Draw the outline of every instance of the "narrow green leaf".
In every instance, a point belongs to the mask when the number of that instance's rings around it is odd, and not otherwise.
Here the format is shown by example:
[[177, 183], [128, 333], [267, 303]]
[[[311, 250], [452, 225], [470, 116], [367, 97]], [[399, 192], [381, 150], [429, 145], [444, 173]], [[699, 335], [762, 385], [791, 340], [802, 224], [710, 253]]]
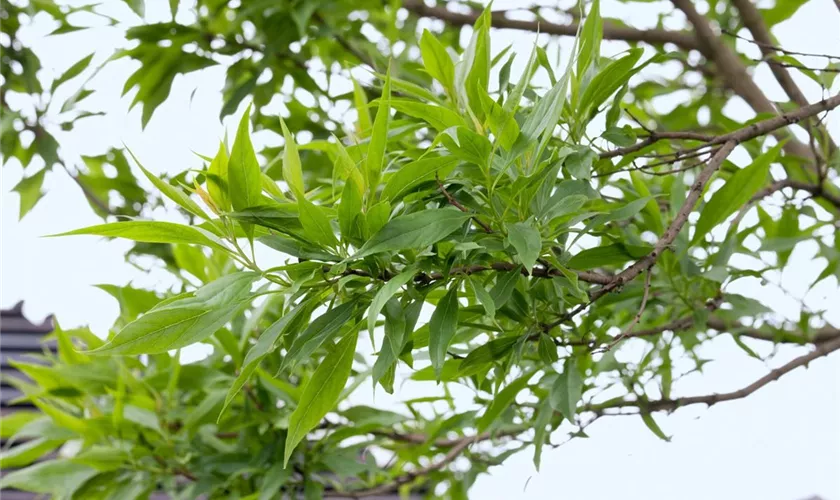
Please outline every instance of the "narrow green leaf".
[[702, 240], [706, 234], [745, 204], [766, 182], [768, 178], [770, 166], [777, 158], [784, 143], [779, 143], [765, 153], [757, 157], [751, 165], [738, 171], [728, 180], [724, 186], [715, 193], [703, 209], [695, 226], [695, 232], [692, 240], [694, 244]]
[[282, 169], [283, 177], [295, 196], [295, 198], [299, 200], [305, 197], [305, 192], [301, 162], [294, 136], [290, 132], [281, 116], [280, 120], [285, 142], [284, 147], [284, 155]]
[[76, 235], [91, 235], [115, 238], [123, 238], [141, 242], [151, 243], [198, 244], [222, 250], [226, 250], [220, 239], [211, 233], [195, 226], [189, 226], [175, 223], [159, 221], [125, 221], [98, 225], [58, 234], [50, 235], [50, 237]]
[[367, 96], [364, 90], [355, 78], [352, 79], [354, 88], [353, 94], [354, 98], [354, 103], [358, 116], [358, 130], [360, 137], [367, 137], [371, 130], [372, 123], [368, 106]]
[[87, 68], [92, 60], [96, 52], [94, 52], [78, 61], [71, 66], [52, 83], [50, 91], [52, 94], [62, 84], [71, 79], [77, 76]]
[[463, 361], [460, 366], [459, 375], [464, 377], [471, 376], [480, 371], [488, 364], [500, 360], [509, 354], [520, 337], [516, 336], [506, 336], [495, 339], [480, 346], [472, 351]]
[[543, 446], [550, 435], [547, 430], [547, 427], [551, 421], [553, 411], [550, 402], [547, 398], [540, 406], [536, 416], [534, 426], [535, 430], [534, 441], [534, 463], [537, 471], [539, 471], [541, 460], [541, 454]]
[[381, 194], [381, 199], [390, 200], [393, 205], [411, 191], [414, 187], [427, 182], [432, 182], [438, 177], [444, 180], [460, 160], [453, 156], [438, 156], [414, 161], [402, 166], [390, 176]]
[[577, 405], [581, 398], [583, 386], [583, 381], [580, 376], [576, 363], [572, 357], [566, 363], [563, 373], [558, 376], [551, 390], [550, 399], [553, 408], [561, 413], [570, 423], [574, 424]]
[[261, 172], [249, 134], [250, 105], [246, 110], [239, 124], [229, 160], [228, 167], [229, 194], [233, 209], [239, 211], [261, 204], [262, 187]]
[[310, 323], [308, 327], [299, 335], [295, 338], [283, 363], [283, 367], [292, 366], [304, 359], [309, 358], [314, 351], [330, 339], [351, 321], [354, 315], [356, 307], [356, 301], [349, 301], [331, 309]]
[[225, 398], [224, 404], [218, 418], [220, 419], [232, 401], [248, 380], [264, 358], [273, 351], [278, 341], [295, 321], [309, 311], [311, 307], [308, 303], [303, 303], [290, 312], [284, 315], [265, 330], [259, 337], [256, 343], [249, 350], [244, 360], [239, 374], [229, 389]]
[[432, 209], [398, 217], [390, 221], [368, 241], [361, 248], [352, 258], [356, 259], [382, 252], [424, 248], [436, 243], [461, 227], [470, 215], [453, 208], [446, 208], [442, 209]]
[[538, 351], [541, 361], [547, 365], [550, 365], [558, 361], [559, 357], [557, 351], [557, 346], [548, 334], [542, 333], [539, 338]]
[[[417, 272], [416, 266], [408, 266], [399, 274], [388, 281], [376, 293], [371, 303], [368, 313], [368, 329], [371, 333], [375, 328], [377, 318], [387, 302], [398, 292], [400, 288], [413, 279]], [[402, 346], [394, 346], [395, 349], [400, 349]], [[396, 356], [400, 355], [397, 351]]]
[[252, 272], [240, 272], [225, 276], [197, 290], [193, 296], [162, 303], [127, 325], [115, 336], [103, 346], [87, 352], [91, 354], [124, 355], [151, 354], [160, 353], [186, 346], [205, 339], [213, 334], [226, 323], [251, 300], [250, 288], [253, 283], [260, 275]]
[[391, 98], [390, 103], [391, 107], [396, 110], [409, 116], [423, 120], [431, 126], [439, 131], [443, 131], [452, 127], [463, 126], [467, 126], [467, 122], [457, 113], [444, 107], [405, 99]]
[[313, 242], [324, 247], [333, 248], [337, 247], [338, 243], [329, 220], [325, 214], [323, 208], [310, 202], [301, 196], [298, 201], [300, 221], [306, 235]]
[[470, 276], [469, 282], [474, 292], [476, 299], [481, 303], [485, 310], [486, 315], [491, 318], [495, 318], [496, 306], [492, 296], [483, 286], [480, 282], [478, 282], [471, 277]]
[[171, 185], [153, 174], [145, 168], [131, 150], [126, 148], [133, 160], [151, 182], [156, 187], [171, 200], [189, 212], [206, 220], [210, 220], [206, 213], [201, 208], [201, 207], [179, 188]]
[[67, 459], [58, 459], [38, 463], [27, 468], [10, 472], [0, 480], [0, 489], [15, 488], [21, 490], [38, 493], [51, 494], [58, 498], [68, 498], [85, 482], [100, 472], [95, 469], [84, 464], [79, 464]]
[[388, 131], [390, 118], [391, 100], [391, 87], [390, 66], [385, 80], [381, 97], [379, 101], [379, 105], [373, 127], [370, 141], [368, 147], [364, 170], [367, 185], [371, 195], [375, 193], [378, 186], [382, 171], [385, 157], [385, 151], [388, 139]]
[[671, 438], [665, 434], [655, 421], [652, 415], [648, 412], [643, 412], [641, 416], [645, 424], [656, 436], [665, 441], [669, 442]]
[[28, 177], [24, 177], [12, 190], [18, 193], [20, 198], [19, 220], [22, 220], [25, 215], [36, 205], [43, 195], [42, 187], [47, 169], [46, 167]]
[[229, 190], [229, 177], [228, 173], [229, 161], [227, 150], [221, 141], [216, 155], [210, 163], [207, 173], [207, 189], [212, 199], [220, 211], [230, 211], [231, 207], [230, 198], [228, 194]]
[[577, 68], [576, 75], [579, 81], [583, 78], [590, 64], [597, 61], [600, 54], [600, 49], [603, 27], [603, 23], [600, 12], [600, 4], [599, 0], [594, 0], [586, 17], [580, 36], [580, 44], [578, 49]]
[[438, 303], [437, 306], [430, 319], [429, 326], [429, 350], [431, 362], [439, 382], [442, 368], [446, 359], [446, 354], [450, 344], [456, 332], [459, 306], [457, 285], [453, 285], [450, 289]]
[[424, 30], [419, 45], [425, 69], [430, 76], [439, 81], [448, 92], [454, 92], [454, 83], [455, 67], [451, 57], [446, 49], [434, 35], [427, 30]]
[[322, 361], [304, 389], [297, 407], [290, 417], [284, 452], [284, 468], [288, 465], [288, 461], [298, 444], [305, 438], [309, 431], [315, 428], [324, 416], [335, 407], [350, 375], [358, 336], [356, 331], [352, 331], [334, 347], [334, 348]]
[[522, 391], [526, 386], [533, 373], [529, 372], [512, 382], [498, 393], [483, 415], [476, 421], [476, 427], [479, 432], [483, 432], [489, 428], [499, 415], [513, 403], [518, 393]]
[[542, 246], [542, 239], [539, 231], [527, 223], [516, 223], [508, 226], [508, 241], [515, 249], [520, 260], [523, 264], [528, 272], [530, 273], [540, 255]]

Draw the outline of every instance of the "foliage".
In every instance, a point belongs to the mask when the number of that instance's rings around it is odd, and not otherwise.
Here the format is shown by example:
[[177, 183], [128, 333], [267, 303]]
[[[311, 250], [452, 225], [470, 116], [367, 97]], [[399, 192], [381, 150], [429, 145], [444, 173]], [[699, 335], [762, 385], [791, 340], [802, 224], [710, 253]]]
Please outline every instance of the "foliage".
[[[72, 498], [143, 498], [160, 488], [184, 498], [275, 498], [282, 492], [313, 497], [418, 491], [430, 497], [464, 498], [478, 475], [532, 444], [537, 468], [544, 445], [556, 445], [558, 430], [579, 438], [596, 418], [634, 411], [657, 436], [668, 439], [653, 413], [743, 397], [784, 373], [840, 348], [840, 331], [824, 324], [821, 313], [804, 310], [798, 324], [783, 323], [762, 302], [726, 290], [735, 281], [783, 270], [796, 244], [811, 241], [829, 264], [817, 281], [839, 276], [837, 152], [814, 117], [839, 105], [837, 96], [741, 124], [722, 113], [730, 93], [716, 85], [726, 67], [710, 58], [704, 88], [666, 115], [655, 115], [652, 98], [687, 88], [698, 72], [683, 54], [635, 47], [605, 58], [600, 43], [617, 22], [603, 19], [596, 0], [578, 30], [573, 57], [560, 67], [549, 62], [544, 46], [522, 55], [491, 52], [491, 11], [478, 14], [467, 45], [456, 54], [454, 23], [441, 34], [418, 33], [415, 17], [403, 20], [396, 5], [300, 2], [278, 8], [233, 8], [224, 2], [200, 2], [194, 22], [140, 25], [127, 33], [138, 45], [120, 54], [143, 63], [125, 85], [142, 107], [144, 124], [167, 97], [174, 77], [230, 58], [223, 114], [232, 113], [249, 94], [254, 105], [245, 111], [230, 146], [223, 144], [197, 168], [167, 182], [134, 160], [156, 191], [127, 196], [122, 209], [93, 202], [113, 188], [100, 165], [115, 164], [127, 190], [137, 185], [122, 151], [89, 160], [77, 179], [102, 215], [137, 215], [132, 200], [165, 200], [183, 213], [183, 224], [150, 220], [118, 220], [65, 233], [125, 238], [139, 243], [133, 251], [156, 255], [184, 284], [164, 295], [128, 287], [102, 287], [120, 302], [121, 316], [105, 342], [86, 329], [56, 330], [57, 354], [45, 353], [46, 366], [22, 361], [16, 366], [33, 380], [14, 382], [42, 412], [4, 418], [3, 432], [14, 439], [36, 438], [3, 453], [2, 466], [25, 466], [60, 447], [77, 451], [6, 475], [0, 484]], [[721, 334], [729, 334], [751, 356], [750, 341], [807, 344], [806, 354], [741, 392], [688, 397], [672, 396], [675, 380], [704, 367], [699, 348]], [[331, 69], [348, 60], [377, 70], [373, 86], [354, 82], [349, 94], [331, 98], [306, 68], [314, 57]], [[48, 168], [62, 161], [40, 124], [43, 109], [27, 126], [37, 138], [28, 149], [4, 126], [3, 153], [26, 164], [37, 153]], [[4, 64], [4, 90], [40, 94], [34, 54], [21, 47]], [[428, 396], [402, 402], [399, 412], [351, 404], [353, 390], [394, 392], [404, 375]], [[261, 112], [288, 76], [316, 98], [330, 97], [330, 106], [306, 107], [284, 92], [289, 116], [279, 119]], [[356, 121], [345, 138], [332, 135], [341, 125], [327, 114], [337, 101], [353, 101]], [[784, 127], [805, 122], [818, 139], [803, 157]], [[254, 150], [250, 123], [284, 137], [283, 149]], [[181, 351], [198, 342], [213, 345], [212, 354], [196, 363], [181, 364]], [[68, 10], [43, 2], [32, 5], [69, 29]], [[30, 209], [41, 190], [31, 175], [18, 190]], [[256, 261], [255, 245], [272, 249], [283, 264], [270, 267]], [[471, 408], [460, 408], [449, 390], [455, 386], [475, 394]], [[361, 33], [368, 22], [389, 42], [384, 52]], [[666, 80], [649, 76], [672, 62], [684, 68], [678, 77]], [[643, 354], [635, 360], [616, 356], [624, 342], [636, 342]], [[85, 69], [89, 57], [56, 81], [55, 88]], [[511, 78], [511, 60], [528, 61], [520, 78]], [[8, 18], [18, 20], [24, 8], [3, 5]], [[771, 8], [764, 15], [776, 22], [790, 12]], [[735, 147], [750, 160], [735, 162], [726, 159]], [[709, 126], [698, 123], [700, 109], [710, 110]], [[411, 12], [426, 13], [417, 3], [404, 2]], [[14, 22], [3, 27], [16, 44]], [[142, 2], [129, 3], [142, 15]]]

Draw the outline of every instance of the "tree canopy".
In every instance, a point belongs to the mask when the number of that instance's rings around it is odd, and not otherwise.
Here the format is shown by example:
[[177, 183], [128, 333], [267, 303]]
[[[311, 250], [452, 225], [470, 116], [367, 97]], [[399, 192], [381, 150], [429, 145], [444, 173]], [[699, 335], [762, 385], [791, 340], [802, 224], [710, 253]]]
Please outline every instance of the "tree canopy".
[[[28, 441], [2, 453], [2, 467], [27, 467], [4, 476], [0, 484], [66, 498], [143, 498], [160, 489], [188, 498], [365, 497], [393, 493], [464, 499], [477, 476], [527, 447], [538, 469], [544, 447], [582, 436], [597, 419], [633, 413], [664, 440], [663, 413], [744, 398], [787, 373], [840, 348], [840, 329], [828, 324], [822, 312], [803, 308], [798, 322], [786, 321], [759, 299], [727, 290], [739, 279], [764, 279], [788, 267], [796, 245], [809, 243], [826, 268], [812, 285], [840, 278], [840, 155], [823, 120], [840, 102], [835, 82], [840, 57], [786, 51], [772, 36], [772, 27], [793, 15], [803, 2], [790, 0], [762, 10], [747, 0], [710, 1], [704, 14], [689, 0], [674, 0], [661, 21], [683, 20], [685, 29], [635, 28], [603, 15], [599, 0], [562, 10], [536, 7], [518, 12], [478, 10], [467, 4], [401, 1], [198, 2], [190, 7], [171, 0], [171, 21], [136, 24], [125, 32], [134, 45], [113, 55], [141, 63], [123, 86], [147, 124], [179, 75], [222, 64], [227, 70], [222, 116], [241, 112], [238, 128], [179, 175], [165, 178], [124, 148], [84, 157], [79, 167], [61, 153], [61, 132], [104, 111], [86, 108], [93, 56], [84, 56], [48, 85], [40, 80], [38, 57], [16, 35], [30, 18], [49, 17], [57, 26], [51, 37], [86, 28], [73, 20], [101, 14], [96, 6], [70, 8], [43, 1], [3, 3], [2, 155], [28, 168], [19, 186], [22, 217], [38, 203], [44, 176], [57, 166], [71, 174], [104, 223], [63, 233], [134, 240], [130, 256], [149, 256], [180, 279], [181, 286], [165, 293], [114, 284], [101, 286], [120, 303], [120, 317], [104, 341], [85, 328], [55, 331], [58, 353], [15, 364], [31, 380], [13, 382], [41, 411], [3, 417], [2, 437]], [[702, 345], [726, 334], [750, 357], [756, 342], [800, 345], [801, 355], [736, 392], [677, 396], [677, 379], [703, 369]], [[427, 396], [403, 402], [401, 411], [351, 404], [353, 391], [397, 392], [404, 379], [423, 385]], [[767, 65], [790, 100], [773, 103], [751, 77], [757, 65]], [[534, 50], [524, 54], [495, 44], [496, 28], [530, 32]], [[212, 354], [196, 363], [180, 364], [180, 351], [197, 343], [213, 345]], [[792, 74], [803, 75], [824, 90], [824, 98], [810, 103]], [[282, 137], [281, 147], [254, 147], [251, 128]], [[752, 108], [755, 116], [739, 122], [723, 109], [736, 99]], [[179, 214], [181, 223], [150, 220], [150, 208], [162, 204]], [[469, 408], [457, 403], [449, 389], [456, 385], [474, 394]], [[280, 265], [266, 265], [256, 258], [257, 245], [273, 250]], [[36, 461], [67, 443], [76, 444], [73, 456]], [[657, 112], [656, 99], [667, 95], [680, 100], [668, 113]], [[58, 88], [73, 84], [76, 90], [64, 103], [51, 99]], [[639, 358], [616, 355], [629, 342], [642, 347]], [[556, 37], [574, 40], [562, 62]], [[620, 51], [602, 51], [603, 39], [625, 42]], [[155, 189], [146, 193], [135, 176], [147, 177]], [[125, 2], [142, 19], [143, 1]], [[825, 66], [806, 65], [817, 56]]]

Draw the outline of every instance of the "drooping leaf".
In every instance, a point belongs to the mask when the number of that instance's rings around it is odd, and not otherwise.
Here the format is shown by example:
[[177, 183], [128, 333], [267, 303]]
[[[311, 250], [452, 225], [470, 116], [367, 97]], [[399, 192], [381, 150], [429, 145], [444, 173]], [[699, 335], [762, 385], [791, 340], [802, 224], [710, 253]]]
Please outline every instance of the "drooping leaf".
[[508, 226], [508, 240], [515, 249], [520, 260], [524, 265], [528, 273], [534, 266], [541, 253], [542, 239], [539, 231], [531, 225], [527, 223], [516, 223]]
[[124, 238], [140, 242], [153, 243], [196, 244], [218, 249], [226, 250], [220, 239], [211, 233], [195, 226], [189, 226], [175, 223], [159, 221], [125, 221], [92, 226], [49, 236], [89, 235], [102, 236], [112, 238]]
[[479, 432], [482, 432], [489, 428], [499, 415], [513, 403], [518, 393], [522, 391], [526, 386], [532, 375], [533, 374], [529, 372], [509, 384], [497, 394], [490, 405], [482, 416], [477, 420], [476, 425]]
[[438, 303], [436, 308], [431, 317], [429, 324], [429, 353], [432, 364], [439, 381], [449, 346], [455, 334], [457, 327], [458, 313], [459, 307], [457, 286], [453, 286]]
[[551, 389], [550, 400], [553, 408], [562, 413], [565, 418], [571, 423], [575, 423], [576, 408], [581, 398], [583, 386], [583, 381], [580, 376], [576, 363], [572, 357], [565, 365], [563, 373], [559, 375]]
[[88, 353], [92, 354], [125, 355], [150, 354], [160, 353], [186, 346], [207, 338], [231, 319], [251, 299], [250, 286], [260, 276], [253, 272], [240, 272], [225, 276], [197, 290], [193, 296], [162, 303], [147, 313], [130, 323], [104, 345]]
[[284, 461], [284, 468], [287, 467], [289, 459], [297, 446], [306, 436], [337, 403], [340, 395], [346, 384], [350, 374], [357, 341], [357, 332], [352, 331], [334, 347], [331, 351], [322, 361], [304, 389], [297, 407], [290, 417], [288, 431], [285, 444]]

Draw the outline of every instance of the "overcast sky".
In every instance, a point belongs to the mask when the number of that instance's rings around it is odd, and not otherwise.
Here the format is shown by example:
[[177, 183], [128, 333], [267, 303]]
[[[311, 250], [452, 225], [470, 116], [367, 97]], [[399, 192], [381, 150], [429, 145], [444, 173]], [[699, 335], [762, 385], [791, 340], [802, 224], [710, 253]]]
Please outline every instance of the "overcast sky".
[[[587, 430], [589, 437], [544, 452], [541, 473], [534, 470], [530, 448], [481, 478], [471, 492], [471, 498], [502, 499], [733, 499], [797, 500], [814, 495], [840, 500], [840, 356], [834, 355], [790, 374], [746, 399], [708, 409], [693, 407], [657, 417], [661, 427], [674, 438], [669, 444], [657, 439], [637, 417], [603, 418]], [[77, 187], [60, 168], [47, 175], [44, 187], [49, 193], [22, 222], [18, 222], [18, 197], [8, 192], [23, 176], [20, 166], [12, 162], [2, 169], [2, 284], [0, 304], [5, 308], [25, 299], [25, 314], [36, 323], [54, 312], [65, 327], [87, 324], [104, 336], [119, 312], [113, 299], [90, 285], [108, 283], [165, 288], [173, 282], [161, 271], [144, 274], [124, 262], [122, 255], [131, 244], [88, 237], [49, 239], [40, 236], [101, 222], [91, 211]], [[81, 121], [73, 132], [58, 136], [65, 155], [96, 154], [126, 142], [153, 173], [174, 172], [201, 165], [191, 151], [209, 154], [242, 110], [222, 124], [218, 121], [225, 70], [219, 67], [176, 78], [169, 101], [159, 108], [146, 130], [140, 130], [140, 108], [128, 113], [129, 98], [119, 97], [124, 80], [137, 66], [127, 59], [113, 64], [94, 81], [98, 93], [89, 100], [109, 114]], [[829, 309], [832, 323], [840, 325], [838, 283], [830, 279], [809, 292], [808, 287], [825, 264], [813, 261], [814, 248], [802, 244], [794, 254], [787, 272], [776, 280], [791, 292], [789, 297], [772, 284], [763, 287], [758, 281], [741, 280], [729, 290], [758, 298], [785, 318], [798, 319], [800, 298], [813, 310]], [[703, 357], [713, 359], [703, 376], [690, 376], [675, 384], [676, 396], [728, 391], [741, 388], [804, 350], [785, 347], [767, 364], [747, 357], [726, 335], [700, 350]], [[94, 29], [54, 38], [44, 38], [48, 25], [27, 32], [27, 41], [38, 53], [48, 76], [59, 74], [82, 56], [96, 50], [95, 63], [107, 59], [115, 48], [126, 46], [120, 30]], [[840, 15], [831, 0], [811, 0], [795, 17], [774, 30], [784, 46], [792, 50], [840, 54]], [[603, 15], [620, 18], [636, 26], [650, 26], [666, 3], [629, 7], [604, 1]], [[497, 30], [492, 39], [496, 51], [513, 42], [515, 50], [527, 54], [534, 40], [530, 34]], [[758, 80], [772, 99], [786, 100], [767, 69], [761, 68]], [[734, 118], [747, 119], [753, 115], [746, 106], [735, 103], [726, 110]], [[168, 3], [148, 1], [151, 18], [164, 18]], [[818, 89], [806, 79], [797, 78], [812, 101], [820, 97]], [[829, 116], [829, 128], [840, 138], [840, 113]], [[414, 397], [421, 389], [408, 384], [396, 395], [402, 398]], [[367, 384], [355, 396], [358, 402], [373, 400]], [[389, 405], [398, 400], [377, 392], [377, 405]], [[752, 344], [764, 356], [773, 351], [765, 342]], [[128, 9], [112, 6], [121, 19], [131, 19]], [[616, 53], [625, 47], [619, 43], [608, 43], [604, 49]], [[517, 3], [496, 1], [493, 8], [504, 9]], [[620, 356], [633, 356], [632, 341]], [[72, 93], [77, 87], [68, 83], [61, 92]], [[154, 218], [173, 217], [159, 209]], [[467, 405], [472, 393], [465, 391], [462, 396]], [[561, 441], [564, 433], [558, 431], [553, 441]]]

